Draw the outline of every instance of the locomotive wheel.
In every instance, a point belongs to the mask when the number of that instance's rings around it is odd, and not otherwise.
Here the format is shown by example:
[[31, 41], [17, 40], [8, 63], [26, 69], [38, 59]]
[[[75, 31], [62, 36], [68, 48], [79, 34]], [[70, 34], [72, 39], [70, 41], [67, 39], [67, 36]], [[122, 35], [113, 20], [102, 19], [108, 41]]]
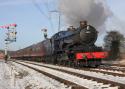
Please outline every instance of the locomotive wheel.
[[74, 68], [78, 68], [79, 66], [79, 61], [74, 61]]
[[58, 64], [61, 65], [62, 65], [62, 61], [59, 61]]
[[69, 67], [73, 67], [74, 65], [73, 61], [69, 61], [68, 65]]
[[53, 64], [57, 64], [58, 63], [57, 59], [58, 61], [58, 55], [54, 55], [53, 61], [52, 62]]

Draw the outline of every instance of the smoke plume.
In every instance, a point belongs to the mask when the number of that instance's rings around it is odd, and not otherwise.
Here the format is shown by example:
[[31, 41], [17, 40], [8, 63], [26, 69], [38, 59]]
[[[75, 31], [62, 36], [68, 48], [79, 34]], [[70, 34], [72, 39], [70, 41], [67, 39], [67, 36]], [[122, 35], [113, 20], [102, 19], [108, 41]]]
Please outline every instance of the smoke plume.
[[78, 25], [80, 21], [85, 20], [89, 21], [88, 22], [88, 24], [90, 24], [97, 28], [102, 26], [106, 23], [105, 22], [109, 16], [113, 15], [112, 14], [108, 6], [107, 6], [105, 1], [103, 0], [60, 0], [59, 3], [59, 11], [62, 12], [60, 13], [64, 15], [66, 21], [69, 25], [80, 26]]

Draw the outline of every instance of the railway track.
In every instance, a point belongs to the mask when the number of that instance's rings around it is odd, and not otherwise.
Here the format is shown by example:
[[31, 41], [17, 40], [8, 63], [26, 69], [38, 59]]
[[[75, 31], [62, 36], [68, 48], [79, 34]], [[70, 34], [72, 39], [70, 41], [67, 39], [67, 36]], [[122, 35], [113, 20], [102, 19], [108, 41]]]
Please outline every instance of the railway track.
[[125, 69], [125, 65], [117, 64], [111, 64], [109, 65], [120, 67], [124, 67]]
[[[107, 68], [78, 68], [82, 70], [95, 72], [100, 73], [111, 75], [115, 76], [124, 77], [125, 77], [125, 72], [117, 69]], [[31, 63], [31, 62], [30, 61], [30, 63]]]
[[110, 74], [116, 76], [125, 77], [125, 70], [118, 69], [109, 67], [110, 68], [106, 67], [108, 68], [102, 67], [98, 68], [95, 69], [94, 68], [92, 69], [91, 67], [91, 70], [96, 71], [101, 71], [101, 72]]
[[61, 83], [63, 83], [69, 87], [71, 87], [71, 89], [86, 89], [88, 88], [84, 87], [72, 82], [58, 77], [46, 72], [33, 67], [22, 63], [16, 62], [14, 62], [20, 64], [34, 70], [47, 76], [60, 82]]
[[[115, 76], [124, 77], [125, 77], [125, 72], [118, 70], [107, 68], [91, 68], [89, 69], [88, 70], [92, 71], [95, 72], [102, 73]], [[85, 69], [83, 70], [86, 70], [87, 72], [87, 69]]]
[[[115, 76], [124, 77], [125, 77], [125, 69], [118, 68], [115, 66], [116, 67], [110, 66], [102, 66], [98, 68], [77, 68], [79, 69], [87, 71], [91, 71], [95, 72], [102, 73]], [[64, 65], [63, 67], [65, 67]], [[30, 63], [31, 63], [31, 62], [30, 61]], [[60, 66], [60, 65], [59, 64], [59, 66]], [[62, 66], [62, 65], [61, 64], [61, 66]]]
[[[57, 69], [57, 67], [45, 65], [31, 62], [26, 62], [25, 61], [26, 65], [25, 63], [26, 66], [27, 64], [28, 63], [28, 65], [30, 64], [31, 65], [35, 65], [36, 66], [48, 68], [54, 70], [59, 71], [70, 74], [71, 75], [76, 76], [80, 78], [95, 81], [93, 82], [101, 83], [106, 86], [109, 85], [109, 87], [120, 87], [117, 89], [124, 89], [125, 84], [123, 83], [118, 82], [110, 80], [98, 78], [98, 77], [91, 76], [82, 74], [76, 71], [76, 72], [70, 70], [73, 68], [67, 68], [67, 70], [62, 67], [58, 67]], [[85, 70], [84, 68], [84, 72], [88, 71], [92, 71], [88, 69]], [[98, 72], [96, 70], [93, 72]], [[79, 71], [78, 68], [77, 70]], [[114, 89], [116, 88], [111, 88]], [[78, 89], [77, 87], [76, 89]]]
[[101, 72], [110, 74], [116, 76], [124, 77], [125, 75], [125, 67], [123, 67], [119, 66], [121, 65], [117, 66], [113, 64], [114, 65], [110, 65], [104, 64], [106, 65], [101, 65], [100, 67], [96, 68], [91, 68], [91, 70], [99, 72], [97, 71], [101, 71]]
[[104, 64], [100, 66], [100, 70], [101, 68], [110, 70], [119, 71], [125, 72], [125, 65], [115, 64]]

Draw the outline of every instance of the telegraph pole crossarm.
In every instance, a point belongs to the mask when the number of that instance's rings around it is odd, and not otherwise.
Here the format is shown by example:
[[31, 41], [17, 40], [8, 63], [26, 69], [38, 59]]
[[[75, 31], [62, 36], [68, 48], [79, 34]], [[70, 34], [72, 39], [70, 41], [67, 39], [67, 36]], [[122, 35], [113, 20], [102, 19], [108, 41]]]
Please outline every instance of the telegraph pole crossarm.
[[60, 31], [61, 19], [61, 13], [58, 11], [56, 10], [50, 11], [52, 13], [58, 13], [59, 17], [58, 18], [58, 33]]

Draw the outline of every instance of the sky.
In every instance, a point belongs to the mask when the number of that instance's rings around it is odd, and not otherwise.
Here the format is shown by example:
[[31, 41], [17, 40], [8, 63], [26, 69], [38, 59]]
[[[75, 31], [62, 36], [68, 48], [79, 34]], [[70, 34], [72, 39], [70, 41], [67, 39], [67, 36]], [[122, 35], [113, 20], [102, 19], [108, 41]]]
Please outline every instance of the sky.
[[[50, 37], [56, 33], [58, 28], [58, 13], [53, 13], [50, 11], [57, 10], [58, 4], [57, 0], [0, 0], [0, 26], [6, 25], [7, 24], [16, 23], [17, 25], [16, 30], [17, 28], [17, 41], [9, 45], [9, 50], [17, 50], [26, 47], [30, 45], [35, 44], [43, 40], [44, 40], [43, 34], [41, 30], [41, 29], [46, 28], [48, 29], [48, 33], [49, 37]], [[125, 9], [125, 0], [107, 0], [107, 3], [109, 7], [115, 16], [122, 21], [125, 22], [125, 15], [124, 17]], [[6, 29], [0, 29], [0, 49], [4, 49], [5, 44], [4, 40], [6, 37], [5, 32], [6, 34]], [[97, 44], [101, 44], [103, 41], [103, 36], [101, 37], [99, 37], [98, 42]], [[66, 27], [63, 25], [61, 25], [61, 28]], [[62, 24], [65, 23], [62, 19]]]

